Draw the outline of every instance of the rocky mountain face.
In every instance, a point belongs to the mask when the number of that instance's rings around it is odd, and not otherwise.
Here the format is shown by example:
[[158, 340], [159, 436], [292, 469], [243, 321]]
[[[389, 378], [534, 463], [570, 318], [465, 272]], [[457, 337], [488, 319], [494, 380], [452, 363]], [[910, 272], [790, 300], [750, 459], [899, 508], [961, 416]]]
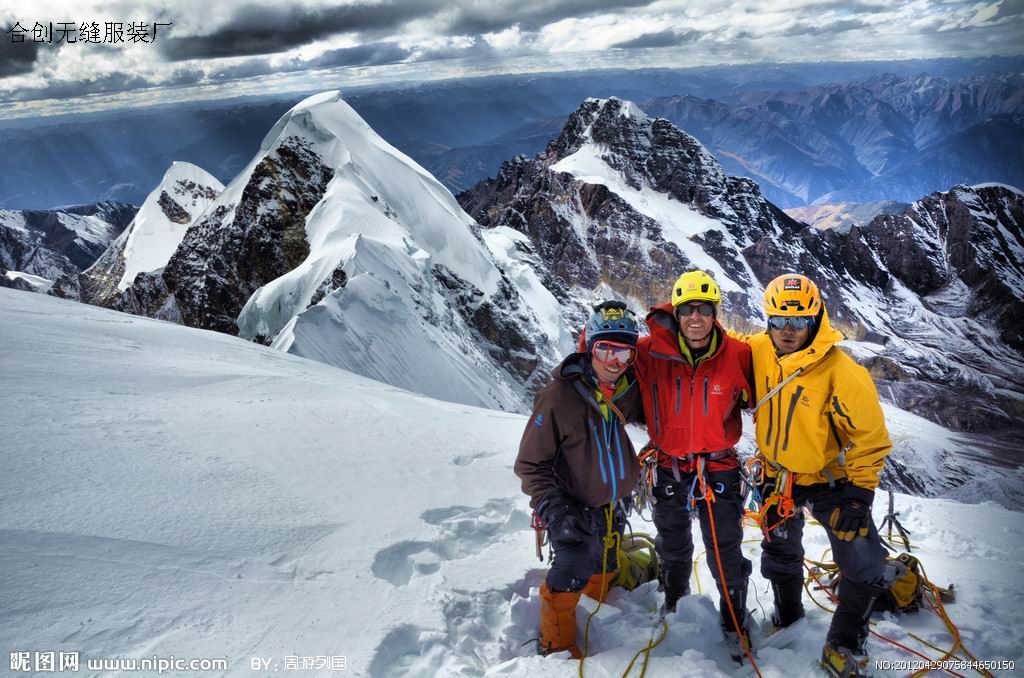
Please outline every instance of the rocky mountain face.
[[[563, 347], [556, 347], [482, 240], [479, 229], [439, 182], [378, 136], [334, 91], [302, 101], [276, 123], [247, 167], [197, 215], [186, 209], [177, 216], [194, 220], [161, 269], [142, 268], [128, 288], [109, 304], [129, 311], [240, 336], [446, 400], [507, 409], [523, 409], [529, 392], [544, 381]], [[174, 221], [164, 201], [155, 201], [164, 218]]]
[[[535, 275], [560, 299], [577, 303], [609, 295], [628, 299], [638, 311], [668, 298], [671, 283], [680, 272], [696, 266], [715, 274], [728, 298], [724, 305], [727, 325], [748, 329], [764, 328], [760, 302], [765, 283], [788, 270], [804, 272], [820, 285], [834, 324], [849, 336], [848, 350], [872, 371], [884, 400], [958, 431], [985, 434], [971, 445], [987, 449], [988, 464], [1020, 459], [1024, 389], [1021, 305], [1024, 295], [1024, 235], [1020, 191], [1000, 185], [961, 186], [920, 199], [898, 214], [880, 214], [866, 224], [845, 229], [820, 230], [787, 217], [762, 197], [753, 181], [728, 177], [704, 146], [666, 120], [649, 118], [628, 102], [587, 100], [570, 118], [561, 136], [533, 160], [520, 157], [506, 162], [497, 176], [459, 195], [460, 204], [486, 228], [510, 228], [524, 235]], [[971, 474], [965, 462], [946, 460], [936, 482], [947, 488], [966, 481]], [[890, 472], [894, 483], [917, 491], [908, 463], [895, 462]]]
[[49, 291], [62, 296], [77, 296], [74, 287], [68, 291], [60, 284], [54, 285], [63, 279], [73, 280], [81, 270], [91, 265], [126, 228], [134, 216], [137, 208], [123, 203], [103, 202], [95, 204], [71, 207], [58, 210], [0, 210], [0, 264], [4, 269], [0, 278], [0, 284], [35, 291]]
[[716, 269], [735, 315], [748, 318], [756, 313], [756, 298], [747, 292], [758, 284], [741, 255], [742, 249], [768, 235], [802, 227], [762, 197], [753, 180], [728, 176], [700, 143], [663, 119], [651, 119], [630, 103], [615, 99], [587, 101], [569, 118], [561, 135], [532, 161], [521, 156], [505, 163], [498, 175], [459, 195], [460, 204], [485, 228], [504, 226], [526, 233], [546, 268], [543, 275], [552, 281], [553, 292], [584, 306], [603, 285], [646, 306], [665, 299], [679, 271], [698, 266]]

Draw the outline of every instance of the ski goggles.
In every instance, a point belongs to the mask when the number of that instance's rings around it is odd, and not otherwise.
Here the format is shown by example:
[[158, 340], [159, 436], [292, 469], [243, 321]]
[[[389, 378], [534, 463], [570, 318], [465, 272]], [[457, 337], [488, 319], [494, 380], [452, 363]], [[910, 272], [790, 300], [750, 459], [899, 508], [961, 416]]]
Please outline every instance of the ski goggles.
[[610, 341], [596, 341], [592, 348], [592, 354], [595, 359], [604, 364], [612, 364], [627, 365], [631, 363], [635, 357], [635, 349], [632, 345], [618, 343]]
[[814, 318], [809, 316], [771, 316], [768, 320], [768, 324], [769, 328], [777, 330], [782, 330], [788, 325], [798, 332], [812, 326], [814, 322]]
[[714, 305], [706, 302], [701, 303], [687, 304], [682, 304], [676, 308], [677, 317], [684, 318], [689, 316], [695, 312], [704, 317], [709, 317], [714, 315], [715, 311]]

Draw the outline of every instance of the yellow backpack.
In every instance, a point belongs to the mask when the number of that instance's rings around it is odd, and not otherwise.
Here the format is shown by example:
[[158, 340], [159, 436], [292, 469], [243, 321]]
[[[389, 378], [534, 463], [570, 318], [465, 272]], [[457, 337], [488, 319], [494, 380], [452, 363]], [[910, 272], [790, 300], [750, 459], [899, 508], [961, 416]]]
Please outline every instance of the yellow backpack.
[[907, 553], [902, 553], [894, 558], [887, 558], [887, 566], [896, 568], [895, 579], [886, 592], [876, 603], [876, 609], [887, 610], [894, 612], [915, 612], [920, 609], [923, 598], [923, 588], [926, 581], [921, 573], [918, 559], [914, 556]]
[[619, 571], [613, 585], [622, 587], [627, 590], [632, 590], [646, 582], [657, 580], [659, 566], [653, 539], [646, 533], [631, 532], [622, 535], [617, 553]]

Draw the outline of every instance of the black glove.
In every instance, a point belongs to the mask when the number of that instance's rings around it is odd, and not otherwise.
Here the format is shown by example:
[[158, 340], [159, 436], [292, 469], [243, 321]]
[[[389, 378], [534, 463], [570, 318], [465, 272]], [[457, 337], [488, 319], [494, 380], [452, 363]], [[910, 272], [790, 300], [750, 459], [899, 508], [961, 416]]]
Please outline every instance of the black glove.
[[839, 507], [835, 508], [830, 515], [829, 525], [837, 538], [843, 541], [851, 542], [857, 537], [867, 537], [872, 521], [871, 507], [874, 495], [873, 491], [849, 484], [843, 489]]
[[554, 490], [545, 495], [538, 504], [537, 511], [542, 521], [546, 525], [550, 541], [573, 542], [583, 541], [588, 535], [593, 535], [593, 527], [585, 514], [583, 507], [577, 502], [558, 491]]

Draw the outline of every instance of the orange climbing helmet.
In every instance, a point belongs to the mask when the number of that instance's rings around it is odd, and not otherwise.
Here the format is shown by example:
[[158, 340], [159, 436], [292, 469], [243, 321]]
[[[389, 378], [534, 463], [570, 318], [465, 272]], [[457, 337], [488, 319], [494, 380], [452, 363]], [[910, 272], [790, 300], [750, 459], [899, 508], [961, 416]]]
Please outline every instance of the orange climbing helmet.
[[764, 298], [764, 311], [769, 317], [776, 316], [817, 316], [822, 308], [822, 301], [817, 285], [806, 276], [794, 273], [787, 273], [777, 277], [768, 284]]

